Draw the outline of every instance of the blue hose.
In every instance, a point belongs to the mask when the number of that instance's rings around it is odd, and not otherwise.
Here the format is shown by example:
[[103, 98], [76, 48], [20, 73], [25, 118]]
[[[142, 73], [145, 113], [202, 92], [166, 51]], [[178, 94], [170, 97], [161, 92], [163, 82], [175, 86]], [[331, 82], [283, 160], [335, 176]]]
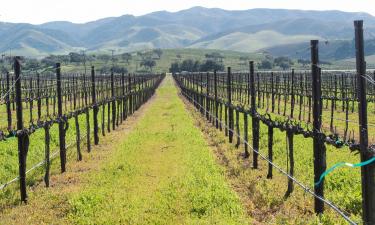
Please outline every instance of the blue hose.
[[361, 167], [368, 165], [374, 162], [375, 162], [375, 157], [372, 158], [364, 162], [359, 163], [355, 164], [348, 163], [342, 162], [336, 164], [329, 169], [324, 172], [320, 177], [319, 181], [316, 184], [315, 182], [315, 186], [319, 186], [323, 180], [326, 175], [327, 175], [337, 168], [343, 166], [347, 166], [352, 168]]

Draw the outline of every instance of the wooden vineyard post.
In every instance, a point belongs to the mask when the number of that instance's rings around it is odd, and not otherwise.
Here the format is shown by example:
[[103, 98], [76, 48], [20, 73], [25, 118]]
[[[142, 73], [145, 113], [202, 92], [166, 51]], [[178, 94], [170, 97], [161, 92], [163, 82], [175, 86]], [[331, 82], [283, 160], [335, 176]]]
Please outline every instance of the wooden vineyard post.
[[66, 156], [65, 137], [65, 129], [64, 127], [65, 123], [63, 120], [62, 103], [62, 99], [61, 80], [61, 67], [60, 63], [56, 63], [56, 67], [57, 87], [57, 98], [58, 108], [59, 128], [59, 141], [60, 153], [61, 171], [63, 174], [66, 170]]
[[129, 114], [132, 114], [133, 102], [132, 86], [132, 81], [130, 73], [128, 76], [128, 86], [129, 102], [129, 106], [128, 110]]
[[76, 136], [77, 158], [78, 161], [81, 161], [82, 159], [81, 147], [80, 142], [80, 132], [79, 121], [78, 114], [77, 114], [75, 115], [74, 115], [76, 130]]
[[[368, 130], [367, 111], [366, 88], [366, 81], [364, 75], [366, 75], [366, 65], [364, 55], [363, 21], [354, 21], [355, 28], [356, 60], [357, 77], [358, 83], [357, 91], [359, 101], [358, 105], [359, 113], [360, 146], [360, 153], [361, 161], [364, 162], [369, 160], [375, 156], [374, 150], [368, 147]], [[363, 224], [375, 224], [375, 164], [371, 164], [366, 166], [361, 167], [362, 187], [362, 202], [363, 212], [362, 216]]]
[[[110, 97], [110, 91], [107, 89], [106, 88], [107, 98], [107, 102], [108, 100], [107, 105], [107, 132], [110, 133], [111, 131], [111, 104], [111, 103], [109, 95]], [[108, 81], [106, 87], [107, 88], [108, 88]]]
[[275, 73], [271, 72], [271, 98], [272, 104], [271, 102], [272, 106], [272, 113], [274, 113], [275, 109], [275, 98], [274, 83], [274, 74]]
[[[268, 127], [268, 158], [270, 162], [274, 161], [273, 160], [273, 137], [274, 129], [270, 124]], [[270, 163], [268, 163], [268, 170], [267, 179], [272, 179], [273, 175], [273, 167], [271, 163]]]
[[295, 102], [294, 87], [294, 81], [295, 73], [294, 69], [292, 69], [291, 80], [291, 110], [290, 114], [291, 118], [294, 118], [294, 108]]
[[[294, 175], [294, 135], [293, 133], [289, 128], [286, 133], [288, 142], [287, 141], [288, 147], [288, 159], [290, 163], [289, 170], [289, 175], [293, 177]], [[287, 191], [284, 197], [284, 198], [288, 198], [293, 191], [294, 189], [293, 180], [290, 178], [288, 178], [288, 182]]]
[[90, 120], [90, 111], [88, 107], [86, 106], [85, 112], [86, 116], [86, 140], [87, 148], [87, 152], [91, 152], [91, 140], [90, 133], [91, 135]]
[[41, 116], [41, 103], [40, 88], [40, 75], [41, 74], [37, 73], [37, 101], [38, 117], [38, 121], [40, 120]]
[[246, 112], [244, 112], [244, 148], [245, 152], [244, 153], [244, 157], [245, 159], [249, 158], [250, 155], [248, 149], [248, 113]]
[[217, 83], [217, 72], [215, 69], [214, 74], [214, 86], [215, 108], [215, 125], [217, 130], [219, 128], [219, 124], [218, 117], [219, 117], [218, 112], [219, 105], [218, 100]]
[[23, 122], [22, 100], [21, 83], [21, 72], [20, 57], [16, 56], [14, 59], [15, 84], [16, 106], [17, 125], [18, 137], [18, 147], [19, 169], [20, 190], [21, 196], [21, 201], [27, 203], [26, 179], [26, 162], [29, 144], [29, 138], [27, 133], [23, 132], [24, 127]]
[[[33, 100], [31, 100], [29, 103], [29, 120], [32, 125], [33, 122]], [[32, 78], [29, 78], [29, 89], [32, 90], [33, 90], [33, 86], [31, 85], [33, 85]], [[33, 93], [31, 90], [29, 95], [30, 99], [32, 99], [34, 98]]]
[[6, 77], [7, 93], [8, 93], [5, 97], [6, 103], [7, 115], [8, 127], [8, 131], [12, 130], [12, 118], [11, 109], [10, 92], [11, 94], [10, 81], [9, 72], [6, 72]]
[[239, 121], [240, 113], [238, 109], [235, 110], [236, 118], [235, 116], [236, 120], [235, 124], [236, 128], [236, 131], [237, 141], [235, 146], [237, 149], [240, 145], [241, 140], [240, 133], [240, 126]]
[[331, 111], [330, 118], [331, 116], [330, 121], [330, 130], [333, 134], [334, 130], [333, 124], [334, 116], [334, 112], [336, 103], [337, 91], [337, 78], [335, 74], [334, 79], [334, 99], [331, 100]]
[[[75, 88], [73, 92], [73, 110], [75, 111], [77, 107], [77, 103], [76, 99], [77, 100], [76, 96], [77, 92], [77, 88]], [[73, 87], [78, 87], [78, 81], [74, 76], [73, 79]]]
[[[312, 40], [311, 43], [312, 80], [312, 87], [313, 109], [313, 138], [314, 160], [314, 183], [318, 182], [322, 173], [326, 170], [326, 150], [323, 138], [322, 139], [321, 128], [321, 77], [318, 65], [319, 61], [318, 40]], [[324, 210], [324, 202], [315, 197], [314, 209], [316, 213], [321, 214]], [[324, 197], [324, 179], [319, 186], [314, 186], [315, 193], [319, 196]]]
[[114, 82], [114, 73], [112, 68], [111, 73], [111, 89], [112, 105], [112, 130], [115, 130], [116, 126], [116, 101], [115, 97]]
[[[121, 99], [119, 94], [118, 93], [118, 79], [116, 79], [116, 81], [115, 85], [116, 85], [115, 89], [115, 93], [116, 99], [115, 98], [116, 106], [116, 127], [120, 126], [119, 125], [119, 123], [120, 117], [118, 116], [122, 115], [120, 110], [122, 109], [120, 109], [121, 103]], [[145, 92], [142, 92], [142, 96], [144, 93]]]
[[209, 92], [210, 91], [209, 86], [210, 85], [209, 82], [209, 72], [207, 72], [206, 75], [206, 100], [205, 102], [206, 106], [205, 104], [206, 108], [206, 119], [209, 120], [210, 118], [210, 107]]
[[50, 175], [49, 176], [50, 172], [50, 125], [48, 124], [44, 126], [45, 134], [45, 173], [44, 180], [46, 187], [49, 187]]
[[[303, 108], [303, 111], [305, 111], [305, 106], [304, 108], [303, 106], [304, 100], [303, 101], [304, 97], [303, 95], [304, 89], [304, 87], [303, 82], [304, 78], [301, 72], [300, 77], [300, 89], [299, 98], [300, 96], [299, 101], [299, 114], [298, 119], [301, 120], [302, 118], [302, 106]], [[305, 115], [304, 112], [303, 115]]]
[[227, 98], [228, 104], [229, 127], [228, 131], [229, 141], [231, 143], [233, 142], [233, 138], [234, 120], [234, 113], [232, 105], [232, 92], [231, 83], [232, 85], [231, 78], [231, 69], [232, 68], [228, 67], [227, 80], [227, 94], [228, 100]]
[[102, 104], [102, 111], [101, 122], [101, 126], [102, 136], [105, 136], [105, 105], [106, 107], [105, 98], [105, 83], [102, 75], [101, 74], [100, 83], [101, 89], [102, 91], [101, 96], [102, 94], [102, 98], [104, 101]]
[[[13, 112], [15, 109], [15, 102], [16, 101], [11, 101], [12, 105], [11, 103], [12, 107]], [[12, 95], [11, 99], [15, 100], [13, 99], [15, 99], [15, 93], [13, 92], [10, 92], [9, 95], [11, 93]], [[14, 80], [14, 78], [12, 75], [11, 81], [12, 87], [15, 83]]]
[[250, 61], [249, 65], [250, 69], [250, 87], [251, 103], [250, 108], [252, 120], [252, 124], [253, 144], [253, 168], [256, 169], [258, 168], [258, 153], [255, 151], [259, 151], [259, 131], [260, 127], [259, 120], [256, 116], [256, 94], [255, 90], [254, 69], [254, 62]]
[[84, 84], [83, 90], [84, 92], [85, 106], [89, 105], [88, 104], [87, 92], [86, 79], [86, 70], [83, 77], [83, 86]]
[[198, 106], [202, 115], [204, 115], [204, 105], [203, 90], [203, 73], [200, 73], [200, 83], [199, 81], [200, 87], [199, 100], [199, 104]]
[[122, 95], [122, 121], [126, 119], [126, 99], [125, 82], [125, 75], [126, 74], [122, 73], [121, 78]]
[[99, 144], [98, 125], [98, 112], [99, 110], [96, 99], [96, 93], [95, 76], [95, 69], [93, 65], [91, 69], [91, 76], [92, 90], [92, 95], [93, 113], [94, 131], [94, 144], [97, 145]]

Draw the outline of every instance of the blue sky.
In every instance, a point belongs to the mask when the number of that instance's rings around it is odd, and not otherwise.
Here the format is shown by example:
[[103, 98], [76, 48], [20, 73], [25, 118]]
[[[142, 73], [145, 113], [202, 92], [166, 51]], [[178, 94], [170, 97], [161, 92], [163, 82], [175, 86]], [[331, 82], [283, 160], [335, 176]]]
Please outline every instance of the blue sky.
[[81, 23], [107, 17], [124, 15], [125, 14], [142, 15], [150, 12], [162, 10], [173, 11], [177, 11], [195, 6], [213, 7], [236, 10], [256, 8], [278, 8], [295, 9], [318, 10], [338, 10], [354, 12], [360, 11], [369, 13], [375, 16], [375, 4], [374, 0], [283, 0], [190, 0], [16, 0], [0, 0], [0, 21], [13, 22], [24, 22], [38, 24], [50, 21], [64, 20]]

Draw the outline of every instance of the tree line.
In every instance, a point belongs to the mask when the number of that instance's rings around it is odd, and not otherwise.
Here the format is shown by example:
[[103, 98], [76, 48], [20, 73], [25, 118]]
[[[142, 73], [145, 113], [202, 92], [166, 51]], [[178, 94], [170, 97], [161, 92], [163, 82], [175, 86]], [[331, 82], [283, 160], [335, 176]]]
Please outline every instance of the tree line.
[[[99, 67], [99, 72], [104, 73], [109, 73], [113, 69], [115, 73], [127, 73], [128, 71], [125, 65], [120, 65], [115, 64], [121, 62], [124, 64], [130, 65], [131, 61], [133, 61], [139, 66], [139, 70], [152, 71], [156, 65], [158, 60], [160, 60], [164, 52], [160, 49], [154, 49], [146, 51], [130, 53], [123, 53], [118, 55], [102, 54], [87, 54], [83, 51], [79, 52], [71, 52], [67, 54], [63, 55], [49, 55], [42, 58], [37, 58], [21, 57], [23, 64], [23, 70], [40, 70], [40, 68], [44, 68], [53, 67], [55, 64], [55, 62], [60, 62], [64, 65], [73, 65], [80, 66], [85, 65], [89, 66], [93, 64], [93, 62], [103, 62], [104, 66]], [[10, 71], [12, 66], [12, 57], [3, 54], [0, 62], [2, 70], [6, 70]]]

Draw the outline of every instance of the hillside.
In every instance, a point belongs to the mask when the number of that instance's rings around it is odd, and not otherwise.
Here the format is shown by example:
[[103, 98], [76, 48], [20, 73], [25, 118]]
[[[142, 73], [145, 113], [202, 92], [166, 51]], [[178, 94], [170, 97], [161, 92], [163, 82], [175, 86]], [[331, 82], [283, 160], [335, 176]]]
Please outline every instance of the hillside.
[[234, 32], [217, 38], [213, 40], [204, 41], [200, 41], [190, 46], [196, 48], [222, 49], [227, 50], [232, 50], [246, 52], [253, 52], [265, 48], [276, 45], [295, 43], [305, 42], [312, 39], [319, 39], [319, 36], [309, 35], [286, 35], [270, 30], [264, 30], [254, 33]]
[[188, 47], [233, 50], [251, 52], [287, 44], [293, 44], [306, 42], [310, 39], [315, 38], [322, 40], [351, 40], [353, 36], [353, 19], [364, 19], [366, 27], [365, 38], [370, 39], [375, 37], [375, 17], [365, 13], [353, 13], [337, 11], [312, 11], [277, 9], [256, 9], [233, 11], [214, 8], [210, 9], [201, 7], [195, 7], [190, 9], [174, 12], [160, 11], [141, 16], [124, 15], [119, 17], [106, 18], [82, 24], [60, 21], [51, 22], [39, 25], [6, 23], [0, 23], [0, 52], [8, 52], [11, 48], [13, 53], [29, 56], [41, 56], [50, 54], [63, 53], [85, 49], [91, 51], [106, 50], [113, 49], [117, 52], [132, 51], [155, 48], [184, 48]]
[[[323, 60], [340, 60], [347, 59], [355, 57], [355, 45], [353, 40], [332, 40], [324, 41], [324, 40], [320, 42], [319, 48], [320, 58]], [[299, 59], [301, 58], [306, 59], [310, 59], [309, 42], [307, 41], [304, 42], [274, 46], [260, 50], [260, 52], [266, 52], [272, 55], [277, 56], [287, 56], [293, 58]], [[365, 56], [375, 55], [375, 39], [370, 39], [365, 41]]]

